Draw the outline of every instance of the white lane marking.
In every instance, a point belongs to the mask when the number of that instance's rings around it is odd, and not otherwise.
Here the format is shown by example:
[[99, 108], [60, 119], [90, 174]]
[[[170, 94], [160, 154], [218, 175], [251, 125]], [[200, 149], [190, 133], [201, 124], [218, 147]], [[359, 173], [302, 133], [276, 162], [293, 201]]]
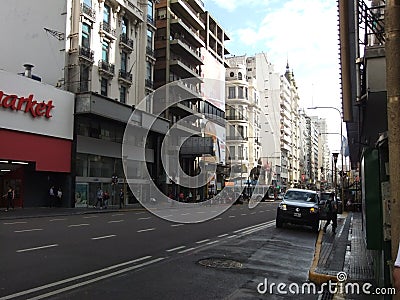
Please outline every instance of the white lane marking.
[[238, 236], [236, 235], [232, 235], [227, 238], [229, 239], [234, 238]]
[[52, 245], [47, 245], [38, 247], [30, 248], [18, 250], [15, 252], [20, 253], [25, 252], [38, 250], [47, 248], [56, 247], [59, 245], [57, 244], [50, 244]]
[[95, 240], [105, 239], [108, 238], [114, 237], [117, 235], [106, 235], [108, 236], [103, 236], [92, 238], [90, 239]]
[[217, 236], [220, 238], [223, 237], [230, 235], [228, 234], [222, 234]]
[[214, 244], [219, 242], [219, 240], [214, 240], [216, 241], [209, 242], [205, 245], [209, 245]]
[[25, 224], [28, 222], [23, 221], [19, 221], [17, 222], [6, 222], [2, 224], [7, 225], [21, 224]]
[[234, 233], [238, 233], [242, 231], [244, 231], [257, 227], [262, 226], [267, 224], [271, 224], [275, 222], [275, 220], [271, 220], [273, 221], [270, 221], [254, 225], [250, 226], [234, 231]]
[[222, 220], [222, 218], [220, 217], [213, 219], [214, 221], [218, 220]]
[[176, 247], [171, 249], [166, 250], [167, 252], [171, 252], [182, 249], [186, 248], [186, 246], [178, 246], [180, 247]]
[[190, 248], [177, 252], [180, 254], [188, 252], [197, 249], [194, 247]]
[[200, 211], [196, 213], [201, 214], [203, 214], [207, 212]]
[[198, 241], [195, 243], [200, 244], [210, 241], [210, 239], [206, 239], [204, 240]]
[[83, 223], [81, 224], [74, 224], [67, 226], [70, 227], [77, 227], [84, 226], [88, 226], [91, 224]]
[[185, 224], [172, 224], [171, 227], [177, 227], [182, 226]]
[[31, 229], [21, 230], [13, 231], [16, 233], [28, 232], [37, 231], [41, 231], [44, 229], [34, 228], [36, 229]]
[[269, 228], [275, 226], [275, 220], [274, 222], [270, 224], [266, 224], [255, 228], [250, 229], [246, 231], [241, 232], [242, 235], [245, 235], [253, 233], [263, 229]]
[[172, 215], [168, 215], [164, 216], [162, 216], [160, 217], [166, 218], [174, 216]]
[[134, 213], [138, 215], [139, 214], [144, 214], [146, 212], [138, 212]]
[[253, 212], [251, 213], [252, 215], [257, 213], [258, 212]]
[[245, 216], [248, 214], [243, 213], [240, 215]]
[[49, 222], [58, 221], [63, 221], [68, 219], [66, 218], [57, 218], [49, 220]]
[[229, 218], [235, 218], [237, 216], [231, 215], [230, 214]]
[[180, 214], [183, 216], [190, 215], [190, 213], [182, 213], [184, 214]]
[[136, 231], [139, 233], [142, 232], [152, 231], [156, 229], [154, 228], [150, 228], [146, 229]]
[[[36, 300], [45, 298], [71, 290], [93, 283], [98, 281], [128, 272], [151, 264], [156, 263], [165, 259], [162, 257], [126, 268], [92, 279], [69, 286], [56, 290], [40, 295], [29, 299]], [[120, 265], [115, 265], [117, 266], [112, 266], [104, 269], [81, 275], [75, 277], [49, 284], [39, 287], [24, 291], [11, 295], [1, 298], [5, 300], [14, 298], [19, 296], [28, 294], [62, 284], [76, 280], [81, 278], [90, 276], [94, 274], [113, 269]]]
[[119, 223], [125, 221], [123, 220], [113, 220], [111, 221], [106, 222], [108, 223]]
[[261, 210], [260, 212], [259, 210], [259, 213], [263, 213], [264, 211], [265, 210]]
[[264, 211], [267, 211], [265, 212], [272, 211], [268, 209]]
[[85, 219], [98, 218], [98, 216], [84, 216], [83, 218]]
[[122, 216], [126, 214], [123, 213], [118, 213], [110, 215], [113, 217], [116, 216]]
[[143, 218], [138, 218], [138, 220], [147, 220], [151, 218], [152, 217], [141, 217]]

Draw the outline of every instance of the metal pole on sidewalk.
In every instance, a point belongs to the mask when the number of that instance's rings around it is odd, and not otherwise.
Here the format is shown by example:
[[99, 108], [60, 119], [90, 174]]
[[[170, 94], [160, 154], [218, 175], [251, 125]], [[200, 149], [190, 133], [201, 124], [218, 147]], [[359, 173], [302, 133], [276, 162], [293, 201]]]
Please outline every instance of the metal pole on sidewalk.
[[[399, 166], [400, 162], [400, 83], [400, 62], [398, 58], [398, 52], [400, 48], [400, 5], [398, 0], [387, 0], [385, 14], [385, 32], [386, 70], [387, 104], [388, 128], [389, 159], [390, 161], [389, 167], [391, 198], [391, 246], [392, 260], [394, 261], [397, 255], [400, 233], [400, 182], [400, 170]], [[396, 295], [393, 299], [400, 299], [400, 295]]]

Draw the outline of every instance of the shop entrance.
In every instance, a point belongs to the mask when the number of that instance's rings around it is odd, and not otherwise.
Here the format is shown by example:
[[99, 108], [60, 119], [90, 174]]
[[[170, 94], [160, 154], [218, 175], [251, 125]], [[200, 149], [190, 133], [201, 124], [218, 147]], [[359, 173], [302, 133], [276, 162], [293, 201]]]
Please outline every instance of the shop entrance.
[[7, 206], [7, 199], [5, 196], [10, 185], [13, 188], [15, 192], [14, 207], [23, 207], [23, 189], [24, 169], [24, 165], [27, 165], [29, 163], [0, 160], [0, 196], [1, 194], [0, 203], [0, 207], [3, 208]]

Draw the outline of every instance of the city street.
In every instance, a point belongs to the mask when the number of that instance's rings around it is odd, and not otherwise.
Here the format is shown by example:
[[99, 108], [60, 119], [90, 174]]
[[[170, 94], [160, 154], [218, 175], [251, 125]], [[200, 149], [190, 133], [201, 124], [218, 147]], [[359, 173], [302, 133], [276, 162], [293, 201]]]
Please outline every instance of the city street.
[[[197, 224], [182, 224], [165, 221], [143, 210], [139, 210], [50, 217], [1, 220], [0, 239], [8, 243], [2, 243], [0, 254], [0, 299], [40, 299], [48, 297], [54, 299], [232, 299], [251, 299], [263, 297], [257, 291], [257, 286], [268, 278], [269, 282], [306, 283], [314, 251], [316, 236], [309, 228], [297, 227], [275, 228], [276, 203], [262, 203], [252, 210], [245, 205], [233, 206], [223, 214], [209, 221]], [[165, 216], [176, 213], [189, 214], [200, 214], [217, 208], [213, 206], [187, 210], [164, 209]]]

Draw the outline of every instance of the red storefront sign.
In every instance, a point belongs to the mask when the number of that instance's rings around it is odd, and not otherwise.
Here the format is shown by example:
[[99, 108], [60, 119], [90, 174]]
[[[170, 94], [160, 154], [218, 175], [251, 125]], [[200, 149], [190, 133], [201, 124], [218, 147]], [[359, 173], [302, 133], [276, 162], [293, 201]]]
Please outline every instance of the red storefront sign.
[[33, 99], [35, 95], [31, 94], [27, 97], [23, 97], [25, 96], [20, 97], [14, 94], [10, 95], [5, 94], [4, 92], [0, 90], [0, 107], [8, 108], [12, 110], [21, 111], [25, 113], [30, 113], [34, 118], [43, 116], [47, 118], [52, 118], [51, 111], [54, 107], [52, 100], [39, 102]]

